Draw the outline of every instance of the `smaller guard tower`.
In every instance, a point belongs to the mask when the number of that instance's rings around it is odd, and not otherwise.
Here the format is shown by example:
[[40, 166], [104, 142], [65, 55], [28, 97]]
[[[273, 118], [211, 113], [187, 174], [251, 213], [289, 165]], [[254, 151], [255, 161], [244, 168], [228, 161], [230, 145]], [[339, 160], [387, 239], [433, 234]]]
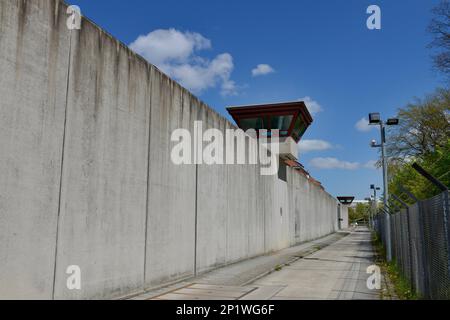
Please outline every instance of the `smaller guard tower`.
[[351, 196], [338, 196], [337, 198], [340, 203], [338, 207], [338, 221], [339, 229], [347, 229], [349, 226], [349, 221], [348, 210], [349, 206], [354, 202], [355, 197]]

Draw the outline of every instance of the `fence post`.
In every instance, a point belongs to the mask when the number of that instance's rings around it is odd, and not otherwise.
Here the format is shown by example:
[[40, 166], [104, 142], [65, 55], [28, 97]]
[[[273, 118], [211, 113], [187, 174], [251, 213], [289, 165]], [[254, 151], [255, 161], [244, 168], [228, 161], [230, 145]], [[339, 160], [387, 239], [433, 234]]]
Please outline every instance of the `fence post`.
[[412, 261], [413, 257], [413, 253], [411, 235], [411, 227], [409, 210], [409, 206], [402, 200], [394, 194], [392, 194], [393, 199], [394, 199], [400, 203], [406, 210], [407, 224], [408, 234], [409, 254], [409, 258], [410, 278], [410, 284], [412, 289], [414, 289], [413, 282], [414, 284], [413, 273], [413, 265]]
[[407, 189], [401, 185], [399, 185], [399, 189], [415, 202], [418, 203], [420, 200], [416, 197]]
[[399, 212], [400, 212], [400, 210], [399, 206], [397, 206], [394, 202], [394, 200], [390, 198], [389, 200], [389, 204], [390, 206], [394, 211], [394, 213]]
[[433, 184], [438, 187], [441, 191], [448, 191], [448, 187], [433, 176], [429, 173], [426, 170], [416, 163], [415, 162], [412, 166], [416, 171], [428, 180]]
[[395, 213], [395, 209], [394, 211], [392, 207], [389, 203], [389, 205], [385, 205], [388, 210], [386, 211], [390, 214], [394, 214]]

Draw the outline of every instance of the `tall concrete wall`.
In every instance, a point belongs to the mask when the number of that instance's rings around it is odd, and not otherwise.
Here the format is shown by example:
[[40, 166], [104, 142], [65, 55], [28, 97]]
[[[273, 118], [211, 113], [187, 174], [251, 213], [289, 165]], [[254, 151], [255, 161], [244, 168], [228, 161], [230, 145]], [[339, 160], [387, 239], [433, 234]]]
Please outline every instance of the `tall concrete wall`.
[[65, 25], [65, 12], [63, 7], [58, 7], [56, 1], [16, 1], [9, 0], [0, 2], [0, 255], [0, 298], [51, 298], [53, 289], [57, 220], [58, 214], [63, 140], [69, 58], [70, 35]]
[[148, 165], [149, 172], [148, 179], [147, 204], [147, 233], [145, 257], [145, 287], [151, 287], [171, 280], [195, 275], [195, 242], [196, 200], [196, 166], [175, 166], [170, 159], [170, 142], [171, 132], [178, 127], [193, 130], [193, 122], [196, 118], [196, 111], [199, 102], [185, 90], [155, 69], [152, 69], [151, 109], [150, 122], [150, 149]]
[[[172, 130], [179, 128], [193, 129], [194, 120], [202, 120], [205, 128], [230, 129], [233, 125], [134, 53], [90, 22], [83, 18], [81, 30], [67, 30], [66, 4], [56, 0], [2, 0], [0, 7], [0, 177], [0, 298], [73, 299], [113, 298], [135, 293], [203, 272], [219, 266], [284, 248], [334, 232], [337, 228], [337, 209], [336, 200], [297, 171], [288, 167], [288, 182], [280, 181], [277, 176], [261, 176], [259, 165], [174, 165], [170, 160]], [[69, 290], [66, 285], [69, 265], [77, 265], [81, 268], [82, 290]]]

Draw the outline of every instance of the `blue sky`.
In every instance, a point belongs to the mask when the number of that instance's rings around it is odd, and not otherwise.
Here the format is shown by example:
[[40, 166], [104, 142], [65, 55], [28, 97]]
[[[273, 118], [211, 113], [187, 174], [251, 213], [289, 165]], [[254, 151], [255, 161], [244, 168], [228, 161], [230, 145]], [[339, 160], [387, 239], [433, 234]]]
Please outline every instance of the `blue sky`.
[[[444, 83], [432, 69], [431, 52], [427, 46], [431, 39], [426, 29], [431, 19], [430, 9], [439, 1], [421, 0], [373, 1], [357, 0], [335, 1], [330, 0], [264, 1], [208, 1], [88, 0], [72, 0], [68, 3], [79, 5], [83, 15], [87, 16], [120, 40], [134, 48], [190, 89], [211, 107], [226, 116], [225, 107], [233, 105], [286, 101], [308, 97], [316, 110], [320, 106], [321, 111], [314, 114], [314, 122], [305, 135], [304, 149], [321, 149], [300, 153], [300, 160], [316, 179], [320, 180], [331, 195], [354, 195], [358, 198], [368, 197], [370, 183], [381, 185], [381, 172], [370, 167], [370, 162], [377, 159], [377, 151], [369, 147], [370, 140], [380, 136], [376, 130], [360, 131], [354, 125], [369, 113], [379, 111], [385, 117], [394, 116], [397, 109], [417, 97], [422, 97]], [[366, 26], [367, 6], [377, 4], [382, 11], [382, 30], [369, 30]], [[257, 76], [251, 73], [262, 65]], [[137, 42], [138, 36], [147, 36]]]

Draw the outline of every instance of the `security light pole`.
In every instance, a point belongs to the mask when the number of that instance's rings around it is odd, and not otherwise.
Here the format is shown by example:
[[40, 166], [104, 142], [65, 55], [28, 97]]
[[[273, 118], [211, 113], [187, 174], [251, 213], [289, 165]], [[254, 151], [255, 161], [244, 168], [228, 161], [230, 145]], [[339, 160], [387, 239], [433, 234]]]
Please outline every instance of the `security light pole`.
[[383, 176], [383, 185], [384, 189], [383, 200], [385, 206], [388, 202], [388, 196], [389, 198], [388, 191], [388, 171], [386, 154], [385, 143], [386, 142], [385, 127], [382, 121], [380, 122], [381, 140], [381, 150], [382, 156]]
[[364, 199], [369, 203], [369, 228], [373, 229], [373, 202], [371, 198], [369, 197]]
[[[385, 125], [398, 125], [399, 121], [398, 119], [388, 119], [386, 123], [383, 122], [379, 113], [370, 113], [369, 116], [369, 125], [380, 125], [381, 143], [378, 145], [376, 141], [372, 141], [372, 147], [380, 147], [381, 149], [382, 160], [383, 176], [383, 199], [384, 207], [387, 208], [388, 206], [389, 193], [388, 192], [388, 169], [387, 162], [386, 151], [385, 147], [386, 139]], [[390, 218], [389, 214], [386, 214], [386, 257], [389, 263], [392, 259], [391, 238], [390, 223]]]
[[380, 188], [375, 186], [373, 183], [370, 187], [373, 191], [373, 195], [372, 212], [372, 226], [373, 228], [373, 223], [374, 217], [376, 213], [377, 205], [377, 191], [381, 189]]

